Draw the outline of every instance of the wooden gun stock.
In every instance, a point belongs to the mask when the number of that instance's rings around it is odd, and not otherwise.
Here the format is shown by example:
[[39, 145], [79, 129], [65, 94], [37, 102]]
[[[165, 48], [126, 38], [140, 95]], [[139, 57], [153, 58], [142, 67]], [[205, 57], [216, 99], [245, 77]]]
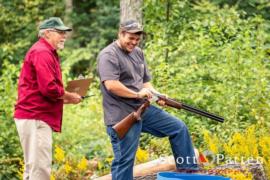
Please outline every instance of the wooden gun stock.
[[119, 122], [113, 126], [113, 128], [116, 132], [119, 138], [119, 139], [123, 139], [126, 134], [127, 134], [129, 130], [137, 121], [141, 119], [141, 115], [149, 105], [150, 103], [151, 102], [147, 101], [139, 107], [137, 111], [131, 113]]

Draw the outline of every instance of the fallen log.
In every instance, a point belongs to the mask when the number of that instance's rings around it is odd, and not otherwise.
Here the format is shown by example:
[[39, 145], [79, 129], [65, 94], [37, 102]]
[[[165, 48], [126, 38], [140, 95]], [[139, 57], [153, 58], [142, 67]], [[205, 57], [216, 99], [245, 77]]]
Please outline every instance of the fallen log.
[[[151, 174], [155, 174], [159, 172], [166, 171], [175, 171], [176, 169], [175, 162], [173, 156], [169, 156], [167, 157], [161, 157], [158, 159], [141, 164], [134, 166], [133, 175], [135, 177], [142, 176], [146, 176]], [[98, 178], [95, 179], [97, 180], [111, 180], [111, 174], [109, 174]]]

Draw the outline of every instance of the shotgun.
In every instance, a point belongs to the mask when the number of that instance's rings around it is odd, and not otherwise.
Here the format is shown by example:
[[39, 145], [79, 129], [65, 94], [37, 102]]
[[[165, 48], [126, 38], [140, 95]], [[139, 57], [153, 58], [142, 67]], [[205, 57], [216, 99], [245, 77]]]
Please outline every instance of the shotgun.
[[[151, 91], [153, 95], [153, 99], [156, 100], [163, 100], [167, 106], [172, 107], [178, 109], [183, 109], [190, 112], [206, 117], [219, 122], [224, 122], [224, 118], [213, 114], [185, 104], [177, 101], [173, 99], [169, 98], [168, 98], [165, 96]], [[150, 104], [150, 103], [147, 99], [146, 102], [139, 107], [138, 110], [131, 113], [119, 122], [113, 126], [113, 128], [116, 132], [119, 138], [119, 139], [123, 139], [123, 138], [129, 130], [133, 125], [135, 123], [139, 120], [141, 115]]]
[[152, 91], [151, 92], [155, 98], [156, 97], [159, 100], [163, 100], [167, 106], [172, 107], [178, 109], [183, 109], [190, 112], [201, 115], [202, 116], [206, 117], [219, 122], [224, 122], [224, 118], [216, 115], [199, 109], [186, 104], [182, 103], [170, 98], [168, 98], [165, 96]]
[[150, 104], [151, 103], [147, 100], [137, 109], [138, 110], [131, 113], [119, 122], [113, 126], [113, 128], [116, 132], [119, 138], [119, 139], [123, 139], [126, 134], [133, 125], [134, 124], [138, 121], [141, 120], [141, 115]]

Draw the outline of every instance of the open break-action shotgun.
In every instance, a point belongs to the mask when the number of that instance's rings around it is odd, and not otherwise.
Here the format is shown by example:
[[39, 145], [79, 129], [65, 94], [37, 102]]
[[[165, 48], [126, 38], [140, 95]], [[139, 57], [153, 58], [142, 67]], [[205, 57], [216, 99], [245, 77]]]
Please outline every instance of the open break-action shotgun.
[[[135, 123], [142, 118], [140, 118], [141, 115], [150, 104], [150, 103], [147, 99], [138, 109], [138, 110], [131, 113], [119, 122], [113, 126], [113, 128], [116, 132], [118, 135], [119, 139], [122, 139], [133, 125]], [[173, 99], [169, 98], [166, 97], [166, 96], [153, 92], [152, 93], [156, 99], [164, 101], [166, 106], [172, 107], [178, 109], [183, 109], [190, 112], [206, 117], [219, 122], [224, 122], [224, 118], [213, 114], [185, 104], [177, 101]]]

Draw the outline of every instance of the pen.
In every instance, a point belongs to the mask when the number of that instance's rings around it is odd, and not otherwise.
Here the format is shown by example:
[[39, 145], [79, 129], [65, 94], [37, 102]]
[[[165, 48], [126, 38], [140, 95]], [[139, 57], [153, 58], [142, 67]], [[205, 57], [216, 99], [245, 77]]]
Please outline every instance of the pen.
[[87, 98], [93, 96], [95, 95], [87, 95], [85, 96], [81, 96], [82, 100], [83, 99]]

